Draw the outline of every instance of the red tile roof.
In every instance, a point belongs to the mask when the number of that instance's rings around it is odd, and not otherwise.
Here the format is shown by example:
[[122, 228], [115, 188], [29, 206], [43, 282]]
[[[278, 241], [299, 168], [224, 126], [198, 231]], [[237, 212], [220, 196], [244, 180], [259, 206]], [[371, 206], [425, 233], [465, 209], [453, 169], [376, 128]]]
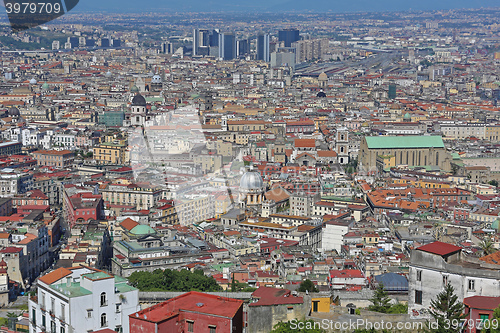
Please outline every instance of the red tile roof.
[[259, 299], [258, 301], [250, 304], [249, 306], [270, 306], [274, 305], [297, 304], [303, 304], [303, 297], [299, 297], [291, 296], [291, 291], [286, 289], [282, 289], [267, 287], [259, 287], [252, 295], [251, 297]]
[[437, 241], [417, 248], [417, 250], [435, 254], [442, 256], [450, 254], [461, 250], [462, 248], [454, 245], [442, 242]]
[[497, 308], [500, 304], [500, 297], [477, 296], [472, 296], [470, 297], [464, 298], [464, 305], [468, 306], [470, 308], [485, 310], [493, 310]]
[[72, 274], [72, 272], [68, 269], [63, 267], [55, 270], [39, 278], [39, 281], [49, 285], [67, 276]]
[[139, 223], [129, 218], [123, 220], [120, 224], [121, 227], [129, 231], [135, 227], [135, 226], [139, 225]]
[[217, 296], [194, 291], [191, 291], [151, 307], [130, 315], [131, 318], [138, 319], [150, 322], [160, 322], [176, 315], [181, 311], [202, 313], [222, 317], [231, 318], [235, 316], [237, 312], [243, 305], [243, 301], [235, 299]]

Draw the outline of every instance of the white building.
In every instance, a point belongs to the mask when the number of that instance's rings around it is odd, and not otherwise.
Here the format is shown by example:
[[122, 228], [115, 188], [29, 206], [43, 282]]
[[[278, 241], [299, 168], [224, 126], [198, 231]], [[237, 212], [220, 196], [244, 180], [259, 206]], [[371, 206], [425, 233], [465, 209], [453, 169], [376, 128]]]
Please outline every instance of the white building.
[[322, 251], [329, 251], [336, 250], [338, 254], [341, 252], [341, 248], [343, 244], [343, 236], [348, 233], [354, 224], [355, 220], [332, 220], [324, 223], [322, 231]]
[[129, 325], [128, 316], [140, 309], [138, 301], [138, 290], [128, 285], [124, 278], [114, 276], [99, 270], [81, 266], [69, 268], [60, 268], [39, 278], [38, 282], [37, 297], [29, 299], [30, 328], [29, 333], [50, 332], [55, 333], [90, 332], [107, 328], [120, 332], [129, 332]]
[[500, 296], [500, 266], [472, 258], [465, 258], [460, 247], [450, 244], [439, 242], [434, 242], [412, 250], [409, 271], [409, 293], [408, 310], [411, 317], [416, 318], [430, 318], [429, 309], [431, 305], [431, 301], [435, 299], [438, 294], [443, 291], [448, 282], [454, 287], [459, 302], [463, 302], [464, 298], [472, 296]]

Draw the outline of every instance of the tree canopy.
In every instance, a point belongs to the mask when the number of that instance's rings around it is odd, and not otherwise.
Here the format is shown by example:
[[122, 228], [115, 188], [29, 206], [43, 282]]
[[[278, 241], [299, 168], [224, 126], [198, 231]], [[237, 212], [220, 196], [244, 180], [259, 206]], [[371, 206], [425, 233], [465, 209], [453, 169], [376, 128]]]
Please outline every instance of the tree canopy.
[[312, 292], [316, 292], [320, 291], [318, 289], [311, 280], [307, 279], [302, 282], [301, 283], [298, 289], [299, 292], [307, 292], [305, 291]]
[[179, 271], [167, 269], [165, 270], [157, 269], [156, 271], [150, 272], [139, 271], [132, 273], [128, 280], [135, 287], [142, 291], [177, 291], [186, 292], [191, 291], [210, 292], [214, 292], [222, 290], [214, 278], [205, 276], [201, 270], [196, 270], [192, 272], [188, 270], [183, 270]]
[[379, 282], [379, 284], [371, 300], [370, 300], [373, 304], [368, 307], [369, 310], [383, 313], [387, 313], [391, 307], [390, 301], [391, 301], [389, 297], [388, 298], [388, 293], [386, 292], [383, 284]]
[[453, 287], [448, 283], [443, 291], [437, 295], [435, 299], [431, 301], [431, 308], [430, 312], [432, 316], [437, 322], [438, 328], [431, 331], [442, 333], [455, 333], [458, 327], [454, 327], [448, 323], [458, 322], [465, 317], [464, 313], [464, 305], [458, 300], [458, 296], [454, 293], [455, 291]]

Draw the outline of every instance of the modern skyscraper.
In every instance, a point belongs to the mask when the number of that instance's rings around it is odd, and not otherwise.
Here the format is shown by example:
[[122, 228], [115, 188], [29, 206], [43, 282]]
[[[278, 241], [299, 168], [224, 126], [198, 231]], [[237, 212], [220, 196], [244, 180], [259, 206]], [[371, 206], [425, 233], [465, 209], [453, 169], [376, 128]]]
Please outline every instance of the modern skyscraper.
[[168, 54], [170, 54], [174, 52], [173, 49], [173, 44], [169, 42], [165, 42], [161, 44], [161, 53]]
[[192, 52], [193, 56], [195, 56], [197, 55], [197, 51], [199, 46], [199, 29], [193, 29], [193, 39]]
[[207, 55], [205, 54], [200, 54], [199, 50], [201, 46], [202, 47], [207, 47], [209, 46], [210, 38], [209, 31], [205, 29], [194, 29], [193, 32], [193, 56], [200, 55]]
[[300, 30], [296, 29], [290, 28], [290, 29], [279, 30], [278, 37], [279, 41], [283, 41], [285, 47], [291, 47], [292, 43], [297, 41], [300, 40], [299, 31]]
[[209, 40], [209, 46], [214, 47], [218, 47], [219, 45], [219, 36], [220, 32], [219, 29], [215, 29], [210, 33]]
[[266, 62], [270, 62], [270, 36], [267, 34], [259, 34], [257, 37], [257, 60], [262, 60]]
[[248, 39], [244, 39], [242, 40], [238, 40], [236, 45], [237, 57], [244, 56], [250, 53], [250, 40]]
[[220, 34], [219, 35], [219, 58], [220, 58], [224, 60], [230, 60], [235, 58], [236, 56], [236, 42], [235, 35], [232, 33], [222, 33]]
[[396, 89], [396, 85], [395, 84], [391, 84], [389, 85], [388, 98], [391, 99], [395, 99], [397, 95]]

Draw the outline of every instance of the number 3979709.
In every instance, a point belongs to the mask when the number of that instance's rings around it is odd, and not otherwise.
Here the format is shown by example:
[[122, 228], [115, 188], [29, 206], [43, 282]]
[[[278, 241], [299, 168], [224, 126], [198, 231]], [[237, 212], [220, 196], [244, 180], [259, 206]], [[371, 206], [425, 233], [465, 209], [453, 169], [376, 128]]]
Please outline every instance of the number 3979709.
[[46, 2], [9, 2], [4, 5], [8, 14], [14, 13], [15, 14], [60, 14], [63, 9], [60, 3], [54, 2], [56, 3]]

